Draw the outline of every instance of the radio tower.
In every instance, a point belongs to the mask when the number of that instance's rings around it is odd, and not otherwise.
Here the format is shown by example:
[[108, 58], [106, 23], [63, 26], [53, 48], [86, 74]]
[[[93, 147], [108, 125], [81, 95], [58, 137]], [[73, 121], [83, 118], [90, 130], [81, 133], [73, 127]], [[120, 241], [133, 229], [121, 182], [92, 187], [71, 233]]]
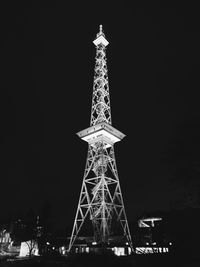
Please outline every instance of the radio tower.
[[[127, 241], [132, 250], [132, 243], [128, 224], [123, 201], [116, 164], [114, 150], [114, 143], [122, 140], [125, 135], [112, 126], [110, 101], [107, 69], [106, 56], [106, 47], [109, 43], [106, 39], [102, 29], [102, 25], [100, 25], [100, 30], [93, 42], [96, 47], [96, 61], [95, 66], [91, 114], [90, 127], [79, 132], [77, 134], [80, 138], [88, 143], [88, 151], [85, 170], [77, 209], [73, 227], [68, 251], [70, 251], [82, 227], [86, 220], [91, 221], [91, 226], [93, 226], [94, 240], [97, 244], [100, 244], [105, 247], [113, 234], [114, 229], [118, 223], [121, 230], [121, 236], [126, 243]], [[119, 230], [116, 234], [119, 235]]]

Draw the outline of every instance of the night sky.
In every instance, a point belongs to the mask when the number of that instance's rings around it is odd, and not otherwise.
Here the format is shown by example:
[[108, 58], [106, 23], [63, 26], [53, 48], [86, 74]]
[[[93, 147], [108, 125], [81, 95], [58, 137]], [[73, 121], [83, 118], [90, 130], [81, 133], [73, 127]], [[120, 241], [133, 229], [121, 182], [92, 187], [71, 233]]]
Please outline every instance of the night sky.
[[200, 22], [198, 8], [185, 6], [170, 8], [163, 8], [159, 5], [136, 6], [122, 3], [108, 6], [99, 2], [88, 6], [78, 3], [66, 5], [67, 1], [55, 1], [54, 4], [42, 5], [31, 4], [31, 1], [15, 2], [0, 7], [1, 42], [0, 115], [0, 133], [1, 221], [18, 216], [31, 208], [37, 213], [46, 205], [51, 206], [53, 225], [58, 228], [72, 227], [82, 181], [87, 152], [87, 144], [79, 139], [75, 133], [89, 126], [95, 57], [95, 47], [92, 43], [101, 24], [110, 43], [107, 49], [107, 56], [113, 126], [127, 135], [123, 141], [115, 145], [115, 150], [122, 192], [129, 221], [133, 221], [137, 216], [146, 212], [167, 211], [189, 207], [199, 208], [200, 200], [200, 102], [199, 96], [200, 84], [199, 78], [200, 62]]

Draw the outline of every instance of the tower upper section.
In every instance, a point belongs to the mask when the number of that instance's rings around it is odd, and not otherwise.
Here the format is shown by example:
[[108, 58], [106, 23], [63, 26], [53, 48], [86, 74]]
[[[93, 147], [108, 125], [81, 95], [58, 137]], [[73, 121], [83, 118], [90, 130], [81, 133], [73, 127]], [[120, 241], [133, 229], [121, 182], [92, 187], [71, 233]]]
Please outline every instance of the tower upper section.
[[106, 46], [110, 43], [106, 40], [105, 35], [106, 34], [104, 34], [102, 25], [100, 25], [99, 33], [97, 33], [96, 39], [92, 42], [97, 46], [100, 44], [104, 44], [102, 45]]
[[95, 44], [96, 48], [95, 68], [94, 73], [93, 94], [92, 99], [92, 106], [91, 115], [90, 126], [92, 126], [102, 122], [107, 122], [105, 123], [111, 124], [111, 117], [110, 100], [109, 89], [107, 69], [106, 54], [106, 46], [108, 45], [108, 41], [106, 40], [105, 35], [103, 32], [102, 25], [100, 25], [100, 29], [98, 35], [97, 33], [96, 39], [92, 42]]
[[104, 142], [106, 145], [106, 147], [110, 147], [116, 142], [120, 141], [125, 135], [116, 129], [112, 125], [111, 115], [110, 98], [109, 90], [108, 75], [106, 57], [106, 46], [110, 43], [106, 39], [103, 30], [102, 25], [100, 25], [99, 34], [98, 32], [96, 38], [93, 42], [96, 47], [96, 55], [95, 62], [94, 79], [93, 87], [92, 104], [90, 124], [90, 127], [77, 133], [80, 138], [90, 144], [95, 145], [96, 142]]

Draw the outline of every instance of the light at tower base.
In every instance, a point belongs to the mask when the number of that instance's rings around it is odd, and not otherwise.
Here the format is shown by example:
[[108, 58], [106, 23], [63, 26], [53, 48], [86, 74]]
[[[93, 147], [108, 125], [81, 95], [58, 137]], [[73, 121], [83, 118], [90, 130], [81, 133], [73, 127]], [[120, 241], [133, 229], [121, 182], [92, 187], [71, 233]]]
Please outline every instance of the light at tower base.
[[119, 180], [114, 151], [114, 144], [122, 140], [125, 135], [121, 132], [112, 126], [110, 100], [106, 56], [106, 47], [109, 43], [106, 39], [102, 29], [102, 25], [100, 25], [100, 30], [93, 42], [96, 47], [96, 57], [93, 88], [91, 116], [89, 127], [77, 133], [80, 138], [88, 143], [88, 152], [81, 190], [70, 241], [68, 252], [70, 252], [78, 239], [85, 224], [87, 223], [90, 229], [93, 229], [93, 235], [91, 244], [95, 244], [104, 248], [109, 246], [112, 240], [117, 240], [121, 243], [128, 244], [129, 248], [133, 251], [132, 242], [126, 215]]

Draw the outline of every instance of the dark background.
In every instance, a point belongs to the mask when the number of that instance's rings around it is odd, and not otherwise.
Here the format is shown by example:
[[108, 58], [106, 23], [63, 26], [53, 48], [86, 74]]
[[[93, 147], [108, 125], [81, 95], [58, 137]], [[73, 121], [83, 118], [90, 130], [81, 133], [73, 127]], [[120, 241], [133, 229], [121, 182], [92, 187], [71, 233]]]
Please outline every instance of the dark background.
[[78, 139], [75, 133], [89, 126], [95, 56], [95, 47], [92, 43], [101, 23], [109, 43], [107, 54], [113, 126], [125, 133], [127, 137], [115, 146], [116, 157], [125, 205], [129, 221], [133, 221], [138, 216], [147, 212], [168, 211], [190, 208], [199, 208], [200, 184], [200, 114], [199, 99], [200, 21], [197, 7], [185, 6], [170, 8], [164, 8], [158, 4], [145, 5], [141, 6], [122, 3], [108, 4], [102, 2], [83, 4], [77, 2], [68, 5], [66, 1], [56, 1], [52, 4], [13, 1], [0, 6], [1, 67], [0, 90], [0, 188], [1, 222], [21, 216], [31, 208], [38, 214], [46, 206], [51, 215], [52, 225], [56, 228], [72, 227], [78, 200], [86, 160], [87, 144]]

